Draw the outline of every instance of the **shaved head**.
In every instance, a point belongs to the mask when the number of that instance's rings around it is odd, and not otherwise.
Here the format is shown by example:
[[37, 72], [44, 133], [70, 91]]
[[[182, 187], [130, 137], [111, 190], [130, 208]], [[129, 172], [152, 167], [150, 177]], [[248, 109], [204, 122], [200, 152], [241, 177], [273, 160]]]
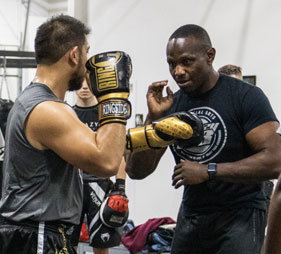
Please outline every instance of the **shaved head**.
[[207, 49], [212, 48], [212, 44], [209, 36], [206, 30], [203, 28], [197, 25], [192, 24], [188, 24], [180, 27], [176, 30], [175, 30], [171, 36], [170, 35], [169, 41], [173, 39], [182, 38], [192, 37], [196, 39], [197, 41], [201, 42], [202, 47], [205, 49]]

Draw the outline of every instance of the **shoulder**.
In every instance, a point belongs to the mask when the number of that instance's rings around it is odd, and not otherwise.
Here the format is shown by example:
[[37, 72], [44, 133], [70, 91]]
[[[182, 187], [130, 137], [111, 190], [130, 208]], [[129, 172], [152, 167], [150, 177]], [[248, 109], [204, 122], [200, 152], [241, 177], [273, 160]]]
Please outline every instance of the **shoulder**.
[[33, 108], [33, 109], [28, 116], [25, 123], [25, 133], [28, 140], [32, 146], [40, 150], [45, 149], [53, 142], [54, 143], [57, 138], [61, 138], [65, 136], [71, 129], [75, 129], [77, 125], [80, 122], [76, 114], [72, 108], [68, 105], [62, 102], [50, 101], [44, 101]]
[[73, 108], [69, 105], [61, 101], [62, 102], [54, 101], [44, 101], [36, 106], [34, 109], [34, 111], [38, 111], [45, 114], [53, 114], [56, 116], [61, 114], [65, 114], [70, 113], [68, 114], [73, 114], [74, 112]]
[[261, 88], [258, 87], [254, 85], [248, 83], [242, 80], [241, 80], [223, 75], [220, 75], [220, 80], [219, 78], [218, 85], [219, 89], [217, 89], [217, 93], [230, 96], [232, 100], [236, 100], [240, 102], [241, 103], [245, 100], [249, 100], [249, 97], [255, 98], [254, 96], [262, 97], [266, 97]]
[[235, 78], [224, 75], [221, 74], [219, 79], [218, 82], [220, 84], [227, 89], [230, 89], [234, 91], [241, 92], [245, 92], [254, 88], [254, 89], [257, 88], [257, 87], [242, 80]]
[[33, 123], [37, 123], [33, 127], [38, 128], [43, 130], [50, 129], [55, 129], [53, 130], [60, 129], [59, 126], [66, 126], [69, 122], [70, 119], [75, 119], [78, 117], [77, 116], [73, 109], [69, 105], [62, 102], [50, 101], [44, 101], [36, 106], [30, 114], [29, 118]]

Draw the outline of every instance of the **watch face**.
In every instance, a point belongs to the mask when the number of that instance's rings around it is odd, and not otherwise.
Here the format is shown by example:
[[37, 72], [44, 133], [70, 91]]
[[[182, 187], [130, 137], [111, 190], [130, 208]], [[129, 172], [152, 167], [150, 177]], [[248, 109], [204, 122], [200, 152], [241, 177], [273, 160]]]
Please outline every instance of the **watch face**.
[[217, 165], [214, 163], [209, 163], [208, 166], [208, 172], [209, 170], [212, 171], [216, 171]]
[[209, 181], [214, 181], [216, 177], [217, 170], [217, 166], [216, 163], [209, 163], [208, 165], [208, 169]]

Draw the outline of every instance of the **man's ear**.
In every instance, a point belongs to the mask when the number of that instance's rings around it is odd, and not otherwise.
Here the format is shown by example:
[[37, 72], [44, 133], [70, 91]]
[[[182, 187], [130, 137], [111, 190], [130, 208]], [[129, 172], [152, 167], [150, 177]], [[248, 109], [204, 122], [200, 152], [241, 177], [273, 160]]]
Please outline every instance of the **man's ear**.
[[78, 46], [76, 46], [72, 48], [69, 51], [69, 61], [76, 65], [79, 64], [79, 60], [80, 54]]
[[213, 48], [210, 48], [207, 52], [208, 61], [207, 59], [208, 64], [212, 64], [215, 58], [216, 52], [217, 51]]

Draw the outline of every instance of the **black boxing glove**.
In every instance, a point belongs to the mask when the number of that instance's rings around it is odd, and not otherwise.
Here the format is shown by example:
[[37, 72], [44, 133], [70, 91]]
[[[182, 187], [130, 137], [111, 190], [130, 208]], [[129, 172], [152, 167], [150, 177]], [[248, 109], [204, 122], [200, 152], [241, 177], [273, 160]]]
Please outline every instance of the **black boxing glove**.
[[151, 124], [143, 127], [133, 128], [129, 129], [126, 136], [127, 141], [126, 144], [126, 148], [129, 150], [138, 152], [144, 150], [161, 148], [175, 143], [187, 146], [192, 144], [193, 146], [200, 143], [203, 137], [203, 126], [202, 122], [195, 114], [188, 112], [179, 112], [167, 116], [155, 121]]
[[120, 51], [109, 51], [111, 52], [106, 52], [95, 55], [88, 59], [86, 66], [87, 70], [86, 75], [86, 79], [90, 89], [96, 97], [99, 103], [99, 120], [100, 126], [109, 123], [119, 123], [126, 124], [131, 115], [131, 105], [128, 100], [129, 92], [129, 81], [132, 71], [132, 66], [130, 56], [124, 52]]
[[125, 180], [123, 179], [116, 179], [116, 182], [112, 190], [107, 197], [103, 202], [100, 209], [100, 217], [103, 224], [109, 227], [115, 228], [123, 226], [126, 222], [128, 218], [129, 215], [128, 204], [129, 201], [125, 193]]
[[191, 138], [187, 139], [176, 139], [174, 144], [177, 145], [178, 148], [182, 149], [186, 149], [195, 146], [199, 145], [200, 143], [204, 141], [204, 127], [202, 121], [195, 113], [191, 112], [178, 112], [173, 114], [171, 114], [189, 123], [193, 130], [193, 133]]

